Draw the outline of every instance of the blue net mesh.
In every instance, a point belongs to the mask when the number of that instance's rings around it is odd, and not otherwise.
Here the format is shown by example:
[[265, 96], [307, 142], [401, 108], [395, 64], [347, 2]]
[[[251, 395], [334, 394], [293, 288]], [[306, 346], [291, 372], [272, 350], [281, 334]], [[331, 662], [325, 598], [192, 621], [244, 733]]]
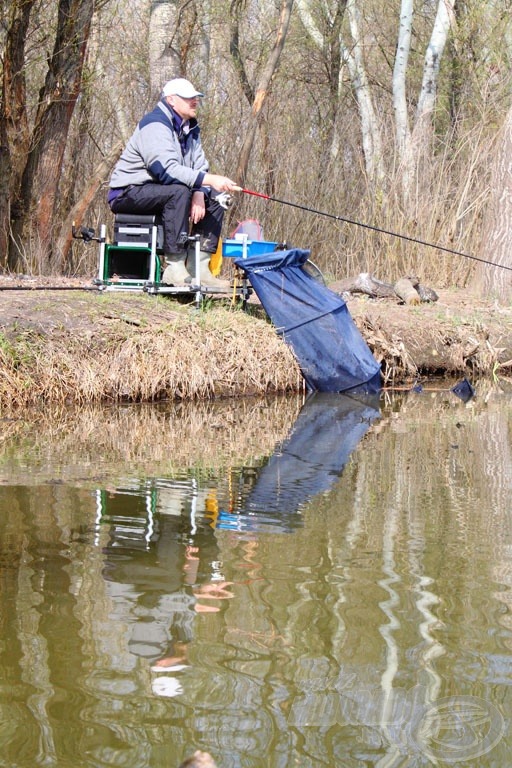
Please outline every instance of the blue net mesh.
[[248, 278], [262, 305], [279, 333], [293, 350], [309, 390], [324, 392], [344, 392], [350, 390], [376, 392], [380, 387], [380, 367], [355, 324], [343, 299], [313, 278], [304, 267], [310, 253], [306, 250], [293, 249], [244, 259], [235, 259], [235, 264], [246, 272]]

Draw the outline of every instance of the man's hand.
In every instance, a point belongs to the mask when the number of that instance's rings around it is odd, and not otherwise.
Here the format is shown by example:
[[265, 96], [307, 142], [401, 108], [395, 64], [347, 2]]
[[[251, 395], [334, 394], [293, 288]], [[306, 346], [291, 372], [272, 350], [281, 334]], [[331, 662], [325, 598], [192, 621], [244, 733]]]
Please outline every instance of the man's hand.
[[226, 588], [233, 584], [233, 582], [225, 581], [220, 581], [202, 585], [193, 593], [197, 598], [208, 599], [227, 599], [232, 598], [235, 596]]
[[233, 598], [234, 596], [228, 589], [234, 582], [223, 581], [200, 585], [193, 593], [197, 600], [194, 608], [197, 613], [211, 613], [221, 611], [217, 606], [205, 605], [199, 601], [204, 599], [211, 600], [220, 600]]
[[195, 191], [192, 196], [191, 202], [190, 213], [190, 218], [193, 224], [196, 224], [204, 218], [206, 210], [205, 207], [205, 202], [204, 193], [200, 191]]
[[216, 174], [206, 173], [202, 182], [204, 186], [209, 186], [220, 192], [233, 192], [240, 191], [240, 186], [230, 178]]

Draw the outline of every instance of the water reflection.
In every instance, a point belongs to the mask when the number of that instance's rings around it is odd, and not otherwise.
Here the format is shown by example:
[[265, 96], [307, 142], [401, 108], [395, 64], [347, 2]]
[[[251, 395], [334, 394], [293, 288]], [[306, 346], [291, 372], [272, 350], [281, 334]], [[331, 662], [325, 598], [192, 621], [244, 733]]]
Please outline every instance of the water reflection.
[[[155, 485], [145, 495], [127, 494], [123, 491], [113, 492], [102, 498], [101, 522], [108, 524], [108, 542], [103, 546], [104, 562], [103, 575], [106, 581], [107, 592], [113, 607], [110, 618], [128, 625], [127, 644], [130, 654], [147, 659], [155, 667], [155, 671], [162, 667], [171, 668], [186, 661], [186, 645], [193, 637], [194, 613], [218, 612], [219, 608], [210, 602], [232, 597], [217, 566], [218, 552], [213, 529], [208, 526], [196, 526], [191, 517], [191, 497], [183, 483], [182, 510], [176, 510], [157, 494], [163, 490]], [[155, 511], [159, 507], [160, 513], [155, 517]]]
[[223, 514], [219, 523], [224, 527], [234, 527], [238, 530], [254, 529], [259, 531], [266, 520], [281, 530], [290, 530], [297, 522], [297, 514], [311, 498], [328, 490], [340, 476], [351, 454], [371, 425], [380, 415], [378, 397], [317, 394], [308, 399], [302, 408], [288, 436], [281, 446], [276, 449], [264, 467], [259, 471], [255, 482], [239, 513], [235, 515]]
[[510, 402], [501, 396], [478, 397], [467, 404], [448, 392], [354, 402], [337, 397], [143, 408], [53, 414], [49, 422], [6, 421], [0, 445], [0, 739], [2, 764], [18, 766], [173, 766], [198, 747], [209, 751], [223, 768], [278, 766], [428, 766], [435, 761], [486, 766], [508, 764], [512, 710], [512, 624], [509, 619], [512, 564]]
[[[187, 481], [157, 478], [144, 481], [139, 488], [122, 488], [97, 492], [99, 529], [108, 530], [108, 541], [102, 550], [105, 556], [103, 573], [112, 607], [111, 619], [126, 625], [128, 651], [147, 660], [153, 672], [178, 672], [188, 667], [188, 645], [194, 637], [195, 614], [220, 612], [219, 602], [235, 597], [221, 567], [216, 530], [263, 532], [289, 532], [302, 524], [301, 509], [317, 494], [327, 491], [340, 476], [351, 453], [379, 414], [378, 403], [346, 396], [316, 395], [305, 402], [287, 437], [259, 469], [243, 467], [228, 470], [229, 512], [216, 496], [215, 484], [205, 480], [200, 489], [195, 479]], [[153, 692], [170, 697], [184, 693], [181, 685], [175, 677], [157, 677], [152, 684]]]

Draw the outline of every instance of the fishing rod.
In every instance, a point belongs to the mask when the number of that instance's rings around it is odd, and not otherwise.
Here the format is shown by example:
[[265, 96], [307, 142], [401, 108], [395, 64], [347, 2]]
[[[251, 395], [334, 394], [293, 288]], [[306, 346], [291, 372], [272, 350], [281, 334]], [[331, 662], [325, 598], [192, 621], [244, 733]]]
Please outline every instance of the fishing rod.
[[508, 266], [484, 259], [470, 254], [406, 235], [372, 225], [337, 215], [318, 210], [308, 206], [283, 200], [260, 192], [240, 187], [236, 187], [234, 191], [261, 198], [273, 202], [289, 206], [338, 221], [357, 226], [404, 240], [476, 261], [491, 266], [512, 271], [512, 266]]

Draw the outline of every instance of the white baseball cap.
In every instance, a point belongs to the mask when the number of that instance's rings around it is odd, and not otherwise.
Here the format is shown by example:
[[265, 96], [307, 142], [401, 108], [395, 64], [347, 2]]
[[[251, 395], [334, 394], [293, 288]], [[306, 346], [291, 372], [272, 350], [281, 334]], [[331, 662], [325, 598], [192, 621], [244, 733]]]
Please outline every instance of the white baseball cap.
[[165, 84], [162, 92], [164, 97], [175, 95], [184, 98], [204, 97], [204, 94], [196, 90], [192, 83], [186, 79], [182, 78], [174, 78]]

